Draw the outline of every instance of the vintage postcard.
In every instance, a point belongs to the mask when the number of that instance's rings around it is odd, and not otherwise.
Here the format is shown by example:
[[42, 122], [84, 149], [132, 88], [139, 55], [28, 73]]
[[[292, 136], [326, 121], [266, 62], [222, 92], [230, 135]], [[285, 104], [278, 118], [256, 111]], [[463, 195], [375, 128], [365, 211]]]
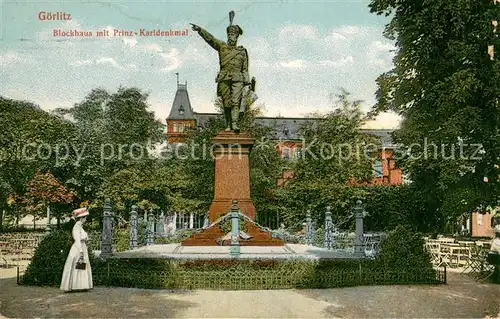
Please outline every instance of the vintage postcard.
[[217, 1], [121, 0], [0, 0], [0, 318], [45, 317], [204, 317], [221, 318], [494, 317], [499, 312], [500, 252], [500, 138], [499, 78], [497, 21], [500, 11], [497, 0], [456, 1], [434, 0]]

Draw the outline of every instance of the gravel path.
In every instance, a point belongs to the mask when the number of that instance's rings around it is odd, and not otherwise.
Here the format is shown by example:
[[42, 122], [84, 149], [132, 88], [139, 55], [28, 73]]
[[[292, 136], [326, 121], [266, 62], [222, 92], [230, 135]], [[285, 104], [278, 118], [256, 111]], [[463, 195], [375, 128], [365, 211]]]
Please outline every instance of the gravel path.
[[0, 269], [0, 314], [9, 318], [114, 318], [121, 317], [160, 318], [306, 318], [369, 318], [402, 318], [484, 318], [485, 310], [492, 314], [500, 313], [500, 285], [480, 284], [464, 276], [454, 273], [448, 273], [448, 285], [432, 286], [383, 286], [312, 290], [219, 291], [203, 291], [175, 292], [164, 290], [152, 290], [96, 287], [92, 291], [83, 293], [62, 293], [57, 288], [17, 286], [15, 278], [15, 269]]

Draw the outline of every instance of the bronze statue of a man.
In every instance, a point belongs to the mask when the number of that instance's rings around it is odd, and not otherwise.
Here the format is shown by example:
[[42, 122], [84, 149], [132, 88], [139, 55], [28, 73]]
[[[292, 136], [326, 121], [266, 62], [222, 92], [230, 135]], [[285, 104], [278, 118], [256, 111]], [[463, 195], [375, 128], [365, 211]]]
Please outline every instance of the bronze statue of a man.
[[242, 46], [237, 46], [238, 37], [243, 34], [243, 30], [237, 25], [233, 25], [234, 11], [229, 12], [230, 25], [226, 29], [228, 38], [227, 43], [217, 39], [198, 25], [192, 24], [192, 29], [198, 33], [211, 47], [218, 51], [220, 70], [216, 78], [217, 88], [217, 95], [222, 101], [226, 127], [225, 131], [233, 130], [239, 132], [240, 129], [239, 124], [240, 114], [242, 115], [245, 111], [257, 98], [255, 94], [255, 78], [250, 79], [248, 69], [249, 60], [247, 50]]

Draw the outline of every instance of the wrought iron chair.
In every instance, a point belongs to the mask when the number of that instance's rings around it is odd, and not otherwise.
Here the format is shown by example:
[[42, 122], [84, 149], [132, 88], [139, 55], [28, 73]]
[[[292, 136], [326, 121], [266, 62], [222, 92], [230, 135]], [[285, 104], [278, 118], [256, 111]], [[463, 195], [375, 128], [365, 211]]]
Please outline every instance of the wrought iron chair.
[[494, 269], [487, 261], [487, 257], [489, 249], [488, 246], [482, 245], [475, 245], [471, 250], [471, 258], [466, 266], [466, 270], [470, 269], [469, 273], [478, 281], [482, 281], [487, 279], [493, 273]]

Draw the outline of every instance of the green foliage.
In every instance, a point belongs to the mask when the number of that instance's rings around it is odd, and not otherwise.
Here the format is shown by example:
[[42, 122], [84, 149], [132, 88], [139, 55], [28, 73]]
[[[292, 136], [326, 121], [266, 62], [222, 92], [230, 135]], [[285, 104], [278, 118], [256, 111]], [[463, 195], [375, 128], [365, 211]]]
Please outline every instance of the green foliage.
[[[319, 121], [306, 124], [300, 130], [301, 134], [305, 140], [303, 155], [293, 162], [290, 168], [296, 172], [296, 178], [292, 179], [283, 187], [279, 189], [276, 194], [278, 201], [282, 206], [283, 217], [287, 226], [305, 220], [306, 210], [311, 210], [312, 217], [320, 222], [324, 220], [324, 214], [327, 206], [331, 206], [334, 222], [337, 222], [352, 213], [352, 206], [357, 199], [366, 197], [366, 189], [350, 186], [349, 182], [354, 179], [360, 181], [370, 180], [374, 177], [373, 164], [376, 158], [375, 154], [381, 144], [378, 138], [364, 133], [360, 130], [367, 119], [359, 109], [361, 101], [349, 101], [349, 93], [342, 91], [338, 94], [334, 110], [324, 115]], [[364, 155], [365, 148], [367, 157]]]
[[[36, 249], [29, 265], [22, 279], [21, 283], [26, 285], [49, 286], [56, 286], [60, 285], [62, 277], [65, 262], [68, 256], [71, 247], [73, 243], [73, 239], [70, 231], [66, 231], [56, 230], [45, 236]], [[89, 250], [89, 257], [91, 265], [94, 262], [93, 253]]]
[[[397, 163], [413, 182], [415, 190], [430, 198], [424, 210], [440, 215], [439, 227], [443, 227], [445, 217], [454, 218], [479, 206], [496, 205], [500, 188], [499, 171], [496, 165], [500, 156], [500, 111], [498, 103], [500, 72], [500, 61], [497, 55], [492, 61], [488, 54], [488, 45], [494, 44], [497, 52], [500, 45], [498, 38], [494, 38], [492, 20], [500, 15], [500, 7], [489, 0], [474, 1], [460, 0], [452, 2], [444, 0], [427, 1], [417, 0], [372, 0], [370, 6], [371, 12], [381, 15], [391, 16], [391, 22], [387, 25], [385, 35], [391, 39], [396, 39], [397, 48], [393, 69], [378, 78], [377, 102], [374, 113], [392, 110], [403, 116], [401, 128], [395, 132], [394, 140], [402, 145], [397, 155], [400, 159]], [[488, 183], [483, 182], [483, 177], [488, 177]], [[480, 148], [485, 153], [477, 153]]]
[[402, 270], [411, 269], [415, 269], [422, 273], [429, 272], [433, 270], [431, 262], [431, 255], [425, 247], [425, 241], [421, 233], [416, 232], [407, 227], [399, 226], [387, 235], [388, 236], [382, 240], [380, 253], [377, 258], [381, 266], [387, 269]]
[[[23, 101], [18, 101], [0, 97], [0, 123], [2, 130], [0, 141], [0, 209], [5, 209], [7, 217], [22, 217], [27, 213], [25, 209], [26, 205], [22, 201], [28, 181], [32, 179], [38, 170], [49, 171], [54, 167], [54, 156], [48, 158], [46, 154], [56, 154], [56, 144], [64, 142], [66, 137], [70, 135], [73, 128], [72, 124], [42, 110], [34, 104]], [[37, 149], [40, 145], [44, 145], [41, 156], [37, 156]]]
[[[147, 171], [155, 160], [151, 153], [153, 147], [164, 140], [161, 122], [155, 119], [153, 113], [148, 111], [147, 94], [136, 88], [126, 88], [120, 87], [116, 93], [110, 93], [103, 89], [94, 89], [83, 100], [70, 109], [58, 109], [57, 113], [65, 116], [69, 114], [73, 118], [75, 129], [68, 142], [76, 147], [78, 152], [84, 152], [84, 157], [80, 156], [73, 150], [60, 169], [60, 173], [68, 178], [77, 188], [81, 199], [90, 201], [91, 208], [97, 201], [102, 201], [107, 195], [103, 192], [109, 190], [111, 181], [121, 180], [131, 170]], [[121, 193], [116, 195], [116, 202], [120, 204], [130, 196], [134, 196], [128, 189]], [[114, 175], [124, 169], [125, 173]], [[117, 190], [111, 189], [113, 196]], [[131, 188], [138, 187], [134, 183]]]
[[438, 231], [441, 227], [441, 222], [440, 215], [430, 209], [433, 198], [431, 194], [426, 194], [411, 183], [410, 185], [388, 186], [374, 186], [364, 187], [367, 195], [362, 199], [364, 209], [367, 214], [364, 220], [364, 228], [370, 231], [387, 231], [392, 230], [401, 225], [413, 228], [419, 231], [428, 233]]
[[[0, 98], [0, 119], [3, 130], [0, 156], [0, 209], [6, 209], [8, 215], [23, 216], [26, 204], [21, 201], [26, 192], [26, 186], [38, 170], [44, 173], [50, 173], [61, 182], [61, 187], [75, 192], [74, 199], [69, 203], [50, 203], [54, 216], [61, 217], [86, 200], [93, 216], [93, 209], [100, 206], [108, 191], [121, 210], [140, 195], [157, 204], [165, 206], [169, 195], [168, 190], [159, 189], [150, 181], [155, 179], [150, 175], [138, 174], [140, 181], [132, 178], [133, 184], [124, 182], [134, 171], [143, 172], [151, 172], [151, 167], [156, 160], [151, 153], [156, 144], [164, 140], [163, 126], [148, 109], [147, 99], [149, 95], [136, 88], [126, 88], [120, 87], [116, 93], [110, 93], [103, 89], [94, 89], [82, 101], [69, 109], [58, 109], [52, 113], [47, 113], [31, 103]], [[51, 154], [43, 158], [36, 156], [36, 147], [43, 144]], [[48, 201], [38, 196], [30, 196], [30, 203], [44, 203]], [[22, 146], [35, 145], [27, 148], [29, 154], [21, 154]], [[137, 191], [143, 183], [148, 190]], [[122, 188], [117, 189], [116, 183]], [[130, 186], [123, 190], [124, 185]]]
[[93, 266], [94, 284], [100, 285], [154, 289], [203, 289], [252, 290], [301, 288], [329, 288], [364, 285], [389, 284], [442, 283], [443, 278], [438, 278], [435, 272], [422, 272], [412, 268], [393, 270], [381, 268], [378, 262], [373, 260], [293, 260], [265, 259], [255, 260], [240, 259], [236, 260], [226, 259], [195, 260], [151, 259], [146, 258], [126, 259], [116, 259], [98, 260]]
[[[232, 231], [232, 218], [228, 218], [219, 223], [220, 230], [221, 230], [223, 234], [226, 234]], [[244, 232], [248, 232], [247, 221], [244, 217], [240, 216], [239, 217], [239, 230]]]
[[130, 249], [130, 230], [127, 228], [120, 228], [115, 231], [114, 238], [114, 247], [117, 252], [125, 251]]
[[195, 233], [199, 231], [196, 229], [178, 229], [173, 236], [157, 237], [156, 236], [154, 240], [155, 244], [165, 244], [180, 243], [184, 240], [189, 238]]

